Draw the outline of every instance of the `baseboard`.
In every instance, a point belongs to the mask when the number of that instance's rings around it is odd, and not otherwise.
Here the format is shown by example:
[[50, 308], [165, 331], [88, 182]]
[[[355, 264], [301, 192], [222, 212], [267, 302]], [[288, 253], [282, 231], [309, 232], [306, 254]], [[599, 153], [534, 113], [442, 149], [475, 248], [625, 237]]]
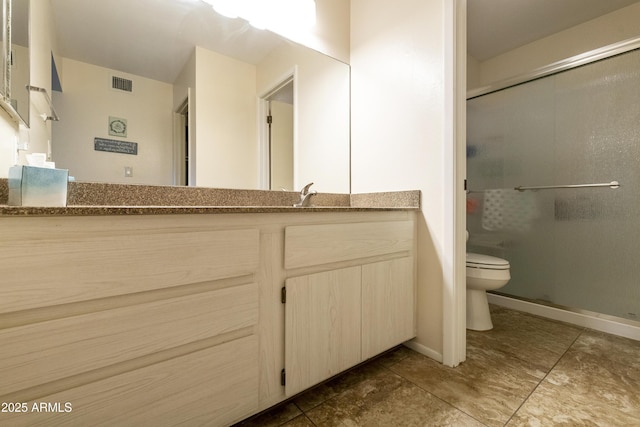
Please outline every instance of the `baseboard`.
[[488, 301], [492, 304], [552, 319], [603, 332], [640, 341], [640, 327], [636, 325], [638, 322], [629, 321], [629, 323], [625, 323], [625, 319], [620, 319], [605, 315], [589, 312], [576, 312], [534, 303], [491, 293], [487, 293]]
[[407, 347], [419, 353], [437, 361], [441, 363], [443, 362], [443, 358], [442, 354], [413, 340], [412, 341], [408, 341], [402, 344]]

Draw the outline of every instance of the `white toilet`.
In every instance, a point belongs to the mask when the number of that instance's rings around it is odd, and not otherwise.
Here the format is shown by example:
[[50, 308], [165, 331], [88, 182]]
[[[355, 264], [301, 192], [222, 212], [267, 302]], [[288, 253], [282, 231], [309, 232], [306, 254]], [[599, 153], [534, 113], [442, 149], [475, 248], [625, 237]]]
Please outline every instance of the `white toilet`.
[[505, 285], [510, 279], [510, 265], [508, 261], [503, 259], [491, 256], [473, 253], [466, 253], [466, 276], [467, 288], [466, 303], [467, 307], [466, 312], [466, 317], [467, 329], [482, 331], [493, 329], [493, 325], [491, 320], [486, 292], [488, 290], [495, 290]]

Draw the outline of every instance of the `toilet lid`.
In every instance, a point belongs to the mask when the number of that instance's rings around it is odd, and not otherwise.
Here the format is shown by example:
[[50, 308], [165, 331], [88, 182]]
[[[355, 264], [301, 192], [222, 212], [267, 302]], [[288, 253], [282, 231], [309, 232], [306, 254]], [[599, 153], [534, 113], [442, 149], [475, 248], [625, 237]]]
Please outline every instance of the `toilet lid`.
[[508, 261], [500, 258], [482, 254], [470, 253], [466, 253], [466, 267], [478, 268], [495, 269], [499, 270], [508, 269], [510, 266]]

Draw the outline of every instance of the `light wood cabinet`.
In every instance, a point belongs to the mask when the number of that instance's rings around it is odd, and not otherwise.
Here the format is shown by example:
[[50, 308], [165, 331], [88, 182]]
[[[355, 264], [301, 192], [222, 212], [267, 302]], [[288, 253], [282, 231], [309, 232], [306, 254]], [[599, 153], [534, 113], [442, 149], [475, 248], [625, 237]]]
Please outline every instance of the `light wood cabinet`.
[[66, 426], [70, 425], [87, 426], [154, 426], [199, 425], [223, 426], [257, 411], [258, 405], [257, 383], [258, 373], [258, 344], [256, 336], [250, 336], [134, 370], [25, 402], [29, 409], [41, 402], [58, 404], [62, 411], [45, 411], [41, 412], [30, 410], [25, 413], [5, 413], [0, 419], [4, 426]]
[[[0, 401], [21, 404], [27, 412], [0, 412], [0, 425], [173, 425], [184, 423], [219, 426], [228, 425], [259, 411], [259, 281], [258, 277], [260, 233], [258, 227], [245, 224], [212, 224], [204, 220], [128, 217], [44, 218], [1, 218], [0, 275], [3, 279], [0, 292]], [[29, 257], [15, 257], [16, 253], [28, 253]]]
[[414, 227], [413, 221], [404, 221], [386, 221], [328, 224], [318, 224], [286, 227], [285, 262], [285, 268], [290, 269], [354, 260], [399, 253], [407, 253], [413, 249]]
[[364, 265], [362, 269], [362, 357], [366, 360], [400, 343], [407, 341], [415, 336], [415, 288], [413, 275], [414, 269], [414, 261], [412, 256], [398, 259]]
[[[177, 228], [166, 223], [160, 228], [150, 227], [138, 218], [110, 218], [90, 217], [86, 218], [31, 218], [31, 223], [44, 223], [40, 226], [25, 225], [29, 234], [9, 224], [30, 218], [1, 218], [2, 240], [0, 247], [0, 275], [3, 279], [3, 296], [0, 300], [0, 313], [4, 313], [155, 290], [254, 273], [258, 264], [258, 247], [259, 231], [255, 228], [231, 230], [203, 228], [194, 230]], [[16, 255], [27, 252], [27, 257]], [[38, 295], [34, 299], [34, 289]]]
[[[0, 225], [0, 401], [32, 404], [71, 404], [72, 412], [0, 413], [0, 425], [165, 425], [188, 424], [226, 426], [244, 419], [414, 336], [415, 264], [415, 214], [407, 211], [375, 212], [112, 216], [96, 217], [2, 217]], [[281, 304], [281, 287], [287, 288], [287, 304]], [[285, 369], [286, 385], [281, 385], [281, 371]]]
[[331, 377], [361, 362], [361, 270], [359, 266], [286, 279], [285, 329], [285, 371], [287, 379], [285, 387], [287, 396], [291, 396], [305, 389]]
[[151, 302], [0, 330], [0, 396], [17, 391], [130, 360], [220, 335], [226, 332], [249, 327], [257, 323], [258, 307], [257, 284], [247, 284], [197, 294]]
[[[415, 302], [414, 225], [412, 221], [308, 225], [287, 227], [285, 233], [285, 266], [294, 272], [319, 269], [324, 271], [292, 277], [286, 280], [285, 325], [285, 384], [286, 396], [291, 396], [367, 359], [375, 356], [415, 336]], [[355, 264], [350, 267], [334, 269], [336, 264]]]

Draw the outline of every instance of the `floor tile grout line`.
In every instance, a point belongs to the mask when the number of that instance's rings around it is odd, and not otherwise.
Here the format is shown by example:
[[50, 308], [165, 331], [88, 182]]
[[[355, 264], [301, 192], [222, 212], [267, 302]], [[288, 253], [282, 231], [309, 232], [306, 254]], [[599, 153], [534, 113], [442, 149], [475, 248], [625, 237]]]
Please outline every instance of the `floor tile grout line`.
[[[413, 363], [421, 363], [413, 355], [423, 356], [427, 360], [433, 360], [410, 349], [406, 352], [400, 351], [389, 351], [390, 357], [381, 357], [378, 364], [373, 357], [360, 365], [364, 365], [373, 362], [377, 365], [374, 370], [383, 375], [393, 375], [404, 383], [403, 387], [416, 387], [412, 393], [417, 394], [425, 393], [425, 401], [431, 401], [434, 407], [438, 407], [456, 417], [468, 417], [469, 421], [474, 420], [478, 425], [486, 427], [494, 425], [504, 427], [513, 422], [524, 421], [530, 417], [534, 419], [539, 418], [529, 411], [549, 398], [556, 400], [557, 379], [567, 373], [566, 368], [573, 369], [574, 362], [579, 362], [583, 354], [591, 355], [591, 332], [597, 332], [609, 336], [613, 334], [597, 331], [584, 326], [577, 327], [570, 333], [563, 329], [554, 330], [554, 333], [541, 340], [548, 343], [539, 349], [553, 349], [552, 354], [556, 357], [550, 357], [541, 364], [537, 374], [527, 382], [531, 389], [527, 392], [527, 387], [523, 390], [526, 394], [513, 402], [516, 410], [505, 411], [504, 418], [482, 417], [484, 412], [478, 412], [475, 417], [466, 411], [475, 412], [475, 406], [467, 407], [465, 411], [457, 406], [466, 404], [465, 398], [459, 400], [459, 396], [466, 396], [466, 394], [450, 394], [446, 392], [440, 397], [441, 389], [438, 384], [448, 384], [451, 378], [460, 376], [451, 373], [456, 369], [442, 371], [442, 377], [436, 382], [422, 380], [419, 370], [415, 372], [410, 368]], [[322, 420], [311, 418], [310, 413], [316, 417], [322, 414], [313, 412], [319, 406], [340, 398], [347, 391], [358, 387], [360, 380], [354, 383], [350, 381], [339, 384], [338, 388], [334, 387], [323, 397], [322, 402], [317, 403], [303, 411], [305, 400], [298, 403], [291, 400], [299, 414], [284, 422], [280, 421], [275, 425], [282, 426], [297, 419], [297, 423], [304, 424], [310, 427], [319, 427], [323, 425], [324, 415], [321, 416]], [[484, 343], [480, 342], [476, 343], [480, 348], [484, 347], [509, 358], [527, 363], [527, 354], [532, 355], [530, 348], [519, 346], [504, 345], [501, 341], [505, 340], [508, 345], [511, 335], [504, 336], [498, 333], [497, 338]], [[523, 374], [536, 364], [534, 357], [529, 367], [522, 365], [520, 370]], [[601, 344], [598, 342], [594, 349], [600, 351]], [[550, 376], [554, 382], [545, 383]], [[474, 371], [470, 371], [471, 378], [475, 378]], [[610, 362], [618, 364], [618, 358]], [[345, 418], [355, 421], [361, 418]], [[495, 365], [487, 360], [489, 367]], [[632, 355], [637, 353], [634, 346]], [[408, 361], [409, 365], [405, 366], [404, 361]], [[429, 390], [435, 385], [433, 391]], [[499, 418], [507, 420], [502, 422]], [[342, 392], [336, 393], [337, 389]], [[476, 418], [479, 414], [481, 419]], [[501, 356], [496, 355], [499, 360]], [[537, 394], [539, 388], [541, 392]]]
[[566, 355], [576, 342], [582, 335], [585, 332], [586, 328], [581, 328], [575, 339], [568, 345], [566, 349], [558, 359], [544, 376], [525, 398], [522, 402], [509, 418], [503, 426], [507, 426], [512, 419], [530, 398], [560, 362]]
[[[301, 412], [303, 416], [311, 422], [315, 427], [320, 427], [308, 416], [307, 412], [312, 410], [334, 399], [336, 399], [342, 395], [342, 393], [339, 393], [329, 398], [324, 400], [305, 411], [297, 403], [293, 402], [293, 403]], [[395, 375], [403, 379], [404, 380], [408, 381], [407, 379], [391, 370], [388, 366], [381, 365], [381, 368], [386, 370]], [[290, 420], [280, 425], [281, 426], [292, 420]], [[399, 361], [395, 363], [393, 364], [399, 363]], [[352, 386], [348, 387], [351, 388]], [[402, 360], [405, 358], [401, 359]]]
[[[400, 373], [391, 370], [392, 367], [400, 362], [403, 359], [385, 367], [395, 374], [437, 399], [456, 410], [468, 416], [483, 425], [488, 427], [488, 425], [455, 405], [454, 403], [450, 402], [428, 390], [410, 379], [405, 377]], [[506, 426], [517, 412], [548, 375], [581, 335], [584, 331], [584, 328], [580, 328], [577, 335], [562, 353], [554, 364], [545, 375], [536, 385], [533, 389], [523, 400], [523, 401], [509, 417], [503, 426]], [[527, 361], [505, 351], [501, 350], [494, 350], [507, 357], [515, 359], [526, 363]]]
[[[521, 357], [517, 354], [516, 354], [504, 349], [491, 349], [505, 357], [517, 360], [525, 364], [531, 364], [531, 361]], [[579, 332], [576, 336], [567, 347], [567, 348], [560, 353], [551, 352], [558, 355], [558, 359], [554, 364], [554, 365], [549, 368], [549, 371], [554, 368], [558, 361], [565, 355], [568, 350], [575, 342], [578, 338], [586, 329], [584, 328], [579, 328]]]
[[392, 370], [391, 367], [399, 363], [400, 361], [394, 363], [389, 366], [385, 366], [390, 372], [398, 376], [431, 396], [457, 411], [458, 411], [473, 419], [481, 424], [486, 427], [490, 427], [489, 426], [475, 417], [463, 410], [459, 408], [452, 403], [447, 401], [439, 396], [428, 390], [423, 387], [417, 383], [399, 373]]
[[438, 400], [457, 411], [464, 414], [474, 420], [478, 422], [484, 426], [488, 427], [486, 424], [472, 415], [454, 405], [453, 403], [446, 400], [435, 394], [406, 378], [401, 376], [404, 379]]
[[[404, 357], [386, 365], [381, 365], [382, 368], [399, 377], [455, 410], [460, 412], [483, 425], [486, 426], [488, 425], [452, 403], [426, 389], [417, 383], [397, 372], [391, 369], [407, 357]], [[538, 382], [531, 392], [525, 397], [520, 405], [514, 411], [503, 425], [506, 426], [553, 370], [584, 332], [586, 328], [579, 328], [579, 332], [558, 358], [551, 368], [548, 371]], [[527, 361], [515, 355], [502, 350], [495, 350], [507, 357], [512, 357], [523, 362]], [[296, 406], [309, 421], [315, 426], [317, 426], [308, 415], [306, 410], [304, 411], [294, 402]], [[337, 397], [338, 396], [334, 396], [328, 399], [308, 410], [311, 410]]]
[[[390, 373], [399, 377], [451, 408], [473, 419], [481, 424], [486, 426], [486, 424], [472, 415], [462, 409], [457, 407], [454, 403], [450, 402], [426, 389], [419, 384], [406, 377], [400, 373], [391, 369], [407, 357], [404, 357], [387, 364], [381, 364], [381, 368]], [[526, 396], [518, 407], [511, 415], [503, 425], [507, 425], [537, 389], [553, 370], [571, 348], [577, 340], [583, 333], [585, 329], [580, 327], [579, 333], [566, 348], [546, 374], [538, 382], [531, 392]], [[308, 412], [321, 405], [337, 397], [336, 395], [314, 406], [305, 411], [296, 403], [292, 401], [301, 413], [300, 415], [304, 416], [312, 425], [317, 426], [308, 415]], [[513, 357], [524, 362], [524, 360], [514, 355], [504, 351], [496, 350], [508, 357]]]
[[296, 401], [296, 398], [304, 394], [312, 391], [313, 389], [318, 388], [322, 385], [330, 382], [331, 380], [345, 375], [361, 366], [375, 361], [376, 358], [381, 356], [377, 356], [362, 363], [361, 363], [338, 374], [333, 377], [321, 382], [302, 392], [298, 396], [293, 396], [289, 399], [294, 406], [303, 414], [309, 418], [306, 414], [310, 411], [339, 396], [341, 393], [336, 394], [317, 403], [305, 410], [304, 411]]
[[[394, 362], [387, 365], [381, 365], [381, 368], [409, 383], [413, 385], [436, 399], [442, 402], [448, 406], [466, 415], [480, 423], [484, 426], [488, 427], [487, 425], [466, 412], [440, 397], [421, 386], [410, 379], [395, 371], [390, 368], [398, 364], [407, 357], [406, 356]], [[306, 412], [301, 410], [299, 406], [296, 405], [309, 420], [311, 421]], [[325, 403], [337, 397], [338, 396], [334, 396], [326, 400], [322, 403]], [[321, 404], [314, 406], [314, 408], [321, 405]], [[317, 427], [315, 423], [313, 425]]]
[[[318, 403], [304, 411], [295, 401], [294, 397], [291, 402], [301, 413], [301, 415], [304, 415], [314, 426], [319, 427], [312, 420], [307, 413], [308, 412], [330, 401], [339, 397], [343, 393], [339, 393]], [[390, 367], [399, 363], [403, 360], [407, 358], [407, 356], [405, 356], [388, 365], [382, 364], [379, 366], [392, 374], [397, 376], [408, 382], [413, 383], [401, 375], [397, 373], [390, 369]], [[364, 363], [370, 363], [375, 362], [375, 360], [378, 356]], [[284, 423], [279, 425], [281, 426], [292, 420], [289, 420]], [[339, 375], [343, 375], [347, 372], [345, 372]]]
[[304, 411], [301, 416], [305, 417], [313, 426], [318, 427], [319, 427]]

